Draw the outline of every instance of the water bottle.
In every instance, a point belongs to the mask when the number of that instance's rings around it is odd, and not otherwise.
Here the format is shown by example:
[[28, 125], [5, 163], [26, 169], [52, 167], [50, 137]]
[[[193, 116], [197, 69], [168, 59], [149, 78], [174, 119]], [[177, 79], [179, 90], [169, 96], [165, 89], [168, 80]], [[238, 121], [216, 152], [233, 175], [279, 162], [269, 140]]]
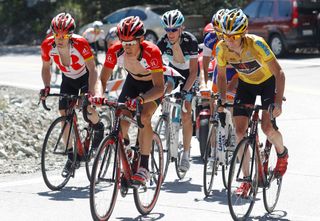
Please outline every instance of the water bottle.
[[173, 158], [177, 158], [178, 152], [179, 131], [180, 127], [180, 111], [178, 108], [174, 108], [176, 109], [172, 112], [174, 113], [172, 117], [171, 125], [170, 142], [170, 149], [171, 155]]
[[226, 138], [225, 127], [222, 127], [220, 121], [217, 123], [219, 124], [217, 136], [217, 149], [218, 161], [224, 165], [225, 161], [225, 153], [226, 155], [225, 144]]

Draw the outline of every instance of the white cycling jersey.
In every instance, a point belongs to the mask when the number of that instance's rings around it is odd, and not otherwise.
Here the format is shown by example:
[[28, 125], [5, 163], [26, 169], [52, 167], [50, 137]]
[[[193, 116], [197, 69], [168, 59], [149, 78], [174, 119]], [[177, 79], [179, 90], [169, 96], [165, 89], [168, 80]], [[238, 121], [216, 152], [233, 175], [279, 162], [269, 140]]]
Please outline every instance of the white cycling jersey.
[[105, 38], [105, 32], [102, 30], [101, 29], [99, 33], [97, 33], [95, 32], [93, 27], [90, 28], [89, 28], [83, 33], [83, 37], [87, 39], [87, 40], [90, 44], [95, 42], [101, 39], [104, 40]]

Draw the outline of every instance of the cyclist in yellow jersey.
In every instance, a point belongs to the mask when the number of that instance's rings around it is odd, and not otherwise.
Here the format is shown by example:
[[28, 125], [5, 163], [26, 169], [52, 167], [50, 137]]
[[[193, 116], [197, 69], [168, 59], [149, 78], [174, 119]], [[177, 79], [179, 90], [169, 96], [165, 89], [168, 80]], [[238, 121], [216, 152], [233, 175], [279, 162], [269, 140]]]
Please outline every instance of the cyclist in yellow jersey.
[[[282, 100], [284, 92], [285, 82], [285, 75], [273, 53], [264, 39], [255, 35], [246, 34], [248, 23], [248, 19], [241, 9], [233, 9], [224, 15], [221, 21], [222, 22], [223, 36], [224, 40], [219, 42], [216, 48], [216, 52], [218, 69], [218, 88], [221, 95], [222, 103], [225, 103], [226, 93], [226, 65], [230, 64], [236, 69], [239, 75], [239, 82], [235, 98], [235, 103], [239, 104], [254, 105], [257, 94], [261, 96], [261, 101], [262, 105], [265, 109], [262, 113], [262, 129], [268, 139], [275, 147], [278, 154], [278, 160], [274, 171], [277, 176], [283, 176], [287, 169], [288, 151], [286, 147], [284, 147], [281, 133], [273, 128], [267, 108], [272, 104], [274, 105], [273, 116], [278, 117], [282, 111]], [[233, 113], [236, 129], [237, 143], [245, 136], [248, 125], [248, 118], [251, 115], [244, 110], [235, 108]], [[245, 196], [250, 190], [250, 183], [242, 183], [236, 192]], [[248, 163], [245, 163], [242, 169], [245, 176], [249, 176], [249, 168]]]

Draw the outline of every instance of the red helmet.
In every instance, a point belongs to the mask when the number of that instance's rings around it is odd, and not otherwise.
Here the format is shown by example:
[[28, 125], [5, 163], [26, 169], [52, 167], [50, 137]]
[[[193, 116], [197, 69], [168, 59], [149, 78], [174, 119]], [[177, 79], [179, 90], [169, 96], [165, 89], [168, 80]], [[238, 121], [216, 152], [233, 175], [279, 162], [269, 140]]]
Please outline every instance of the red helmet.
[[68, 13], [60, 13], [52, 19], [51, 24], [51, 29], [53, 33], [66, 34], [71, 34], [74, 32], [76, 25], [74, 20], [72, 16]]
[[145, 31], [143, 23], [138, 16], [131, 16], [121, 20], [119, 24], [117, 26], [118, 35], [120, 40], [127, 41], [131, 41], [135, 39], [143, 37], [145, 33]]
[[212, 32], [213, 32], [214, 28], [213, 29], [213, 24], [212, 23], [208, 23], [205, 27], [203, 31], [203, 36], [204, 36], [209, 33]]

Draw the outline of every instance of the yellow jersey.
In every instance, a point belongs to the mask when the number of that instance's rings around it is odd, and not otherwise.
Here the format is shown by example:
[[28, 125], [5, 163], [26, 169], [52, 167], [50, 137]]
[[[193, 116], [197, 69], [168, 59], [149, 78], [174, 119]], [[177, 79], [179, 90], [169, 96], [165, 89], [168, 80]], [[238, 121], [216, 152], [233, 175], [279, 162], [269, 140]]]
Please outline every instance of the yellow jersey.
[[217, 64], [223, 67], [229, 64], [233, 66], [237, 71], [241, 80], [247, 83], [252, 84], [260, 84], [270, 78], [272, 75], [266, 63], [275, 58], [275, 56], [268, 45], [263, 38], [255, 35], [250, 34], [246, 34], [243, 38], [243, 49], [240, 54], [240, 55], [229, 49], [224, 41], [219, 41], [216, 47], [216, 52]]

